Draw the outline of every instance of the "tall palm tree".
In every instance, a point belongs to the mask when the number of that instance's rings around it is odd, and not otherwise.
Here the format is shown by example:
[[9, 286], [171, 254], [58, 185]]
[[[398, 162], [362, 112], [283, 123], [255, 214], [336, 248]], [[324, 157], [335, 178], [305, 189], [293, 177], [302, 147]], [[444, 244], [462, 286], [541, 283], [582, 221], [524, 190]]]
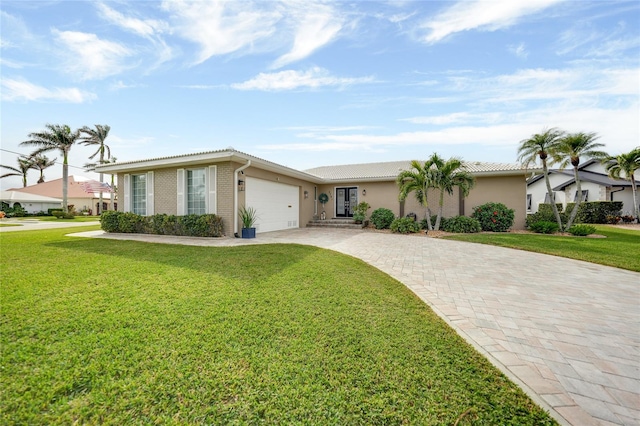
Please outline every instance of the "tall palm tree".
[[582, 192], [579, 171], [580, 157], [587, 157], [601, 160], [609, 156], [605, 152], [598, 149], [605, 145], [595, 141], [600, 137], [595, 133], [589, 133], [579, 132], [565, 135], [561, 138], [553, 153], [553, 158], [555, 162], [559, 163], [561, 169], [566, 168], [570, 163], [574, 169], [574, 177], [576, 185], [576, 201], [573, 209], [567, 222], [566, 229], [571, 228], [577, 214], [580, 205], [582, 201]]
[[80, 130], [72, 131], [68, 125], [59, 125], [45, 124], [45, 131], [29, 133], [30, 139], [21, 143], [21, 145], [36, 147], [36, 150], [30, 155], [33, 156], [55, 150], [59, 150], [63, 157], [62, 200], [63, 198], [63, 211], [68, 214], [68, 156], [69, 152], [80, 136]]
[[552, 128], [543, 131], [542, 133], [534, 134], [530, 138], [521, 140], [518, 149], [518, 161], [522, 164], [528, 167], [537, 163], [538, 159], [542, 162], [543, 174], [545, 181], [549, 198], [555, 218], [557, 222], [559, 229], [563, 229], [562, 221], [557, 207], [555, 201], [549, 178], [548, 162], [547, 161], [556, 148], [560, 139], [564, 136], [564, 132], [556, 128]]
[[605, 161], [605, 167], [610, 177], [617, 179], [621, 179], [623, 174], [625, 179], [631, 182], [633, 197], [634, 209], [634, 213], [637, 222], [640, 222], [640, 218], [637, 195], [637, 186], [634, 175], [635, 171], [640, 170], [640, 146], [627, 153], [620, 154], [616, 157], [608, 157]]
[[[87, 126], [81, 127], [80, 132], [84, 134], [80, 139], [80, 143], [87, 146], [97, 146], [97, 150], [88, 159], [94, 159], [99, 153], [98, 164], [104, 164], [106, 160], [111, 157], [110, 147], [104, 143], [110, 131], [110, 126], [106, 125], [94, 125], [95, 129], [92, 129]], [[100, 211], [103, 205], [103, 195], [100, 191], [99, 198]], [[102, 184], [104, 177], [103, 173], [100, 173], [100, 181]]]
[[469, 193], [470, 189], [475, 185], [475, 178], [465, 168], [461, 159], [453, 157], [446, 161], [434, 153], [425, 165], [431, 164], [430, 168], [433, 184], [440, 191], [439, 198], [439, 209], [434, 229], [439, 230], [441, 220], [443, 212], [444, 198], [445, 192], [452, 196], [455, 187], [458, 187], [465, 198]]
[[44, 170], [54, 165], [57, 159], [57, 158], [50, 160], [43, 154], [39, 154], [31, 157], [33, 166], [31, 167], [40, 171], [40, 177], [37, 183], [41, 183], [45, 182], [44, 175]]
[[[111, 182], [110, 186], [112, 190], [110, 194], [110, 204], [108, 210], [114, 210], [115, 182], [115, 175], [111, 173]], [[84, 168], [88, 171], [94, 171], [98, 163], [85, 163]], [[102, 164], [107, 164], [114, 163], [117, 161], [116, 157], [110, 157], [108, 160], [104, 160]], [[102, 206], [102, 204], [99, 205]]]
[[18, 167], [14, 167], [5, 165], [0, 165], [0, 167], [8, 169], [12, 171], [12, 172], [4, 174], [0, 178], [3, 178], [13, 176], [18, 176], [22, 177], [23, 187], [27, 187], [27, 174], [29, 170], [33, 168], [33, 164], [31, 159], [26, 156], [21, 156], [17, 158]]
[[425, 207], [426, 211], [426, 216], [429, 230], [432, 230], [432, 225], [430, 220], [431, 214], [427, 197], [428, 189], [432, 187], [432, 184], [429, 171], [427, 166], [414, 159], [411, 163], [411, 169], [402, 171], [397, 177], [396, 182], [400, 188], [399, 200], [403, 202], [411, 192], [415, 192], [416, 199], [421, 206]]

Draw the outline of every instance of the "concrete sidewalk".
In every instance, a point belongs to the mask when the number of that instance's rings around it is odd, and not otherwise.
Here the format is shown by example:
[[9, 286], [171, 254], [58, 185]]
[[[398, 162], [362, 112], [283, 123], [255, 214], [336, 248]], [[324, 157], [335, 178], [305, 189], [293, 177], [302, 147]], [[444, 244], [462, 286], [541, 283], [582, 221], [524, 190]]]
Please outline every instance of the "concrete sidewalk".
[[10, 225], [18, 225], [16, 226], [10, 226], [0, 227], [0, 233], [7, 232], [13, 232], [34, 230], [51, 229], [59, 228], [78, 227], [96, 225], [100, 224], [99, 220], [88, 222], [74, 222], [72, 219], [67, 222], [58, 222], [42, 221], [35, 219], [19, 219], [5, 218], [0, 221], [0, 223]]
[[423, 300], [461, 335], [554, 416], [561, 424], [582, 425], [640, 425], [640, 273], [557, 257], [517, 250], [416, 236], [408, 236], [356, 230], [314, 229], [297, 229], [259, 234], [255, 240], [228, 238], [212, 239], [123, 234], [104, 234], [100, 231], [74, 234], [79, 236], [205, 246], [227, 246], [253, 244], [291, 243], [312, 245], [337, 251], [359, 258], [399, 280]]

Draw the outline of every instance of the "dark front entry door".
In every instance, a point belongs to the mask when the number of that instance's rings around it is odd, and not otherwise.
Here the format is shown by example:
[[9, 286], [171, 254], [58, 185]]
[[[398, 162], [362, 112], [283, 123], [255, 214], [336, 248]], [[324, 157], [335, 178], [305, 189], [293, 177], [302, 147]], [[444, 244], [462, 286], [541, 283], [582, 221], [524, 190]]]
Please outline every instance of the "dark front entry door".
[[357, 187], [351, 187], [347, 188], [336, 188], [336, 217], [353, 217], [353, 211], [357, 204]]

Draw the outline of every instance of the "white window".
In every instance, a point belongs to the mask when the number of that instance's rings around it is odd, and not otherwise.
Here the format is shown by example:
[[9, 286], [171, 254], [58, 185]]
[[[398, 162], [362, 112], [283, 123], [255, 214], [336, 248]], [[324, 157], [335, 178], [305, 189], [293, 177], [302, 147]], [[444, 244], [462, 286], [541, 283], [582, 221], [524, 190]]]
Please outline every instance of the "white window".
[[200, 169], [186, 170], [186, 183], [187, 205], [187, 214], [206, 214], [207, 210], [206, 207], [206, 177], [205, 168]]
[[[582, 192], [581, 202], [587, 202], [588, 200], [588, 190], [584, 190], [580, 191]], [[574, 202], [577, 202], [578, 197], [578, 193], [576, 190], [574, 197]]]
[[526, 198], [527, 206], [527, 211], [529, 211], [531, 210], [532, 202], [532, 194], [527, 194], [527, 200]]
[[146, 193], [147, 195], [146, 186], [146, 174], [142, 174], [138, 175], [131, 175], [131, 211], [136, 214], [142, 215], [146, 215], [146, 206], [147, 200]]

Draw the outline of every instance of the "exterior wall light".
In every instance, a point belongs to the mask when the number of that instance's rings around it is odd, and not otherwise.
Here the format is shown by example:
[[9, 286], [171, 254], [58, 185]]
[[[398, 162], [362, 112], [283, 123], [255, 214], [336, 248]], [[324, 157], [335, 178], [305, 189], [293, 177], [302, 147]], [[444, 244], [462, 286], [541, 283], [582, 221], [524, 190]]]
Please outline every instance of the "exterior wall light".
[[238, 179], [238, 190], [240, 191], [244, 191], [245, 189], [245, 184], [244, 180], [240, 179], [239, 181]]
[[366, 196], [366, 189], [363, 189], [362, 191], [362, 195], [365, 196]]

